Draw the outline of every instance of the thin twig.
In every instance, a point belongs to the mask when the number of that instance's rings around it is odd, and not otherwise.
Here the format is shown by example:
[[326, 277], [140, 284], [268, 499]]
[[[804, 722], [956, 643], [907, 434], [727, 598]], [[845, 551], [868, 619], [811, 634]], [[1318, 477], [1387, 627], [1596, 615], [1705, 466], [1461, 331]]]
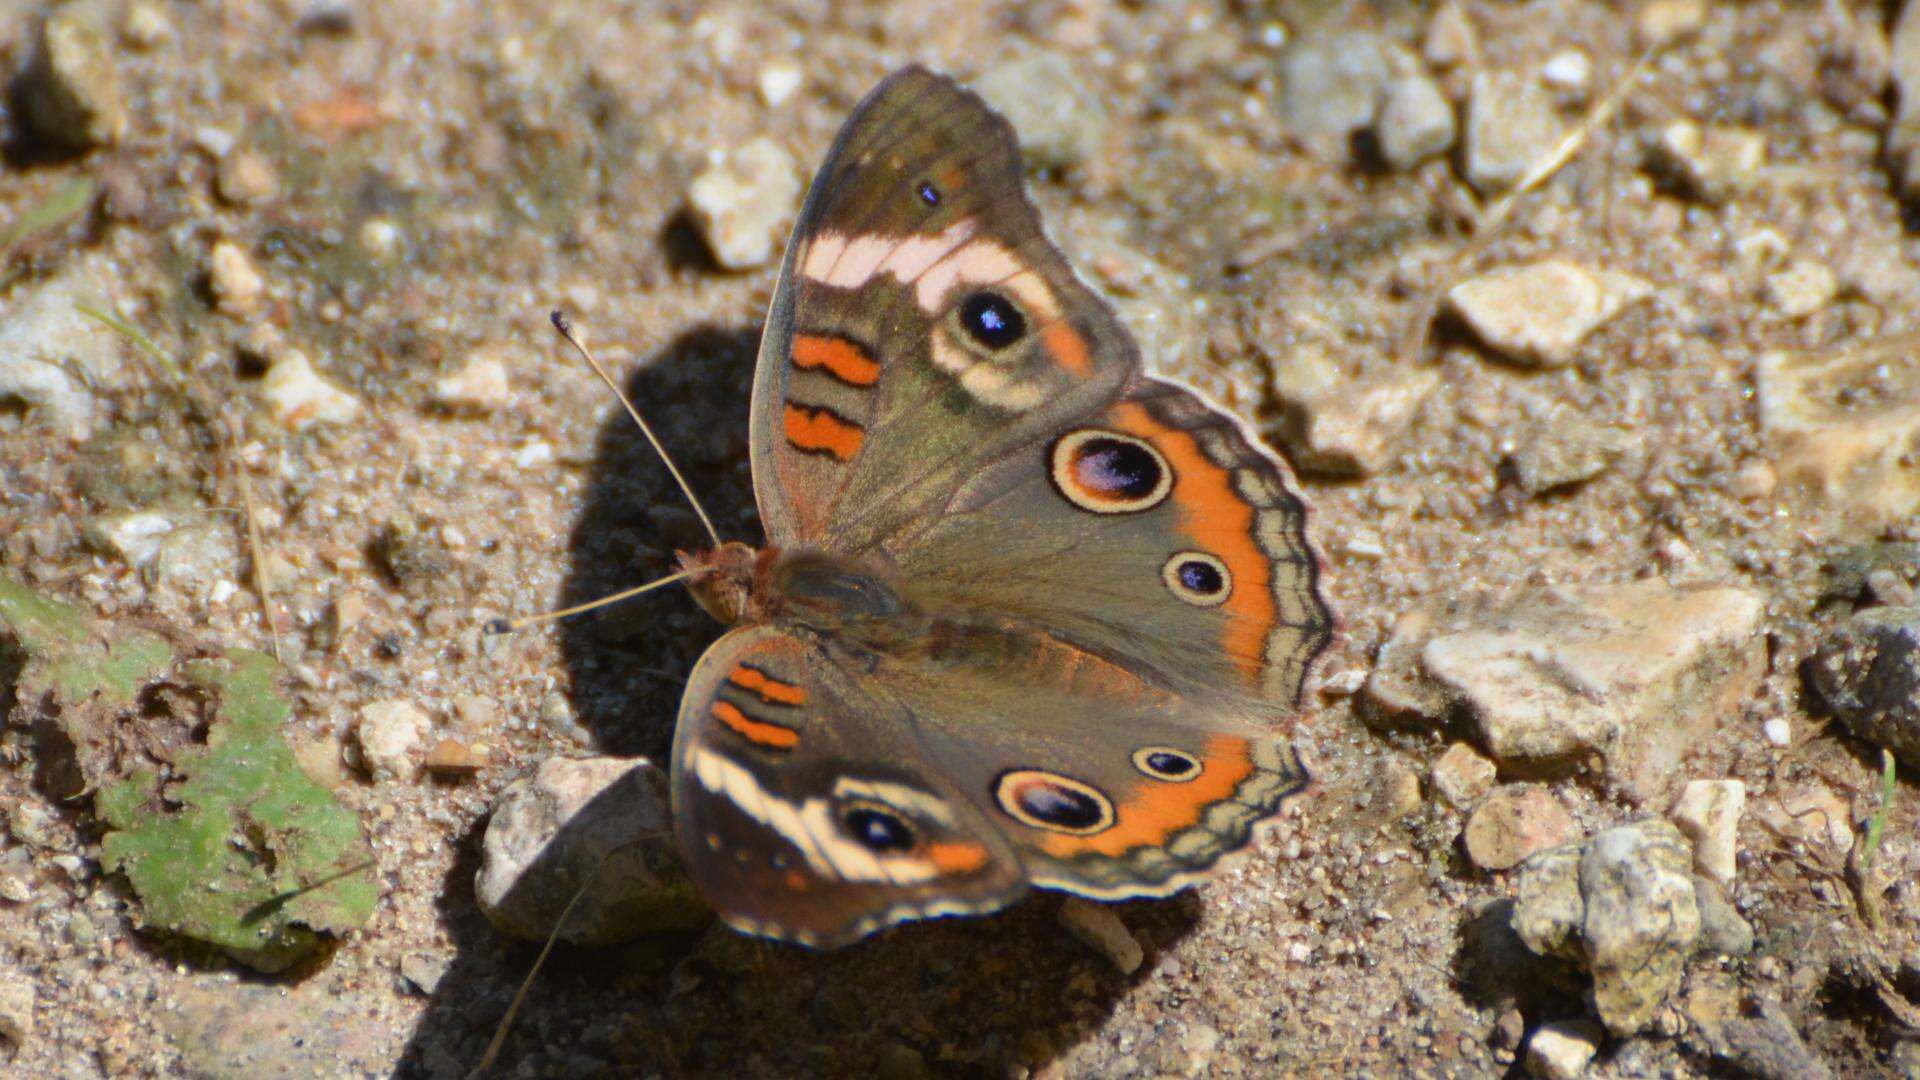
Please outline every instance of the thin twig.
[[170, 355], [139, 329], [109, 313], [85, 304], [75, 304], [79, 314], [99, 323], [128, 340], [159, 369], [157, 373], [172, 392], [212, 429], [228, 463], [232, 465], [233, 482], [240, 491], [245, 516], [249, 558], [255, 587], [262, 607], [262, 618], [268, 633], [270, 651], [276, 661], [281, 660], [280, 631], [265, 567], [267, 553], [260, 534], [257, 505], [245, 472], [236, 434], [226, 422], [223, 413], [215, 407], [213, 395], [201, 385]]

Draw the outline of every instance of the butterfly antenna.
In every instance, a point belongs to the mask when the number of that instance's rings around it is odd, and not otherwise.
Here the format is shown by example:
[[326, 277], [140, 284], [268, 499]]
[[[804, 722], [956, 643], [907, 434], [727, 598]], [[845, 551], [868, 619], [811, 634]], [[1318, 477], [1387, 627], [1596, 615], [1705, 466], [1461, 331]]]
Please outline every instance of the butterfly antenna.
[[596, 373], [616, 396], [648, 441], [678, 485], [697, 515], [716, 548], [722, 545], [722, 541], [711, 519], [671, 457], [653, 431], [620, 387], [597, 360], [576, 337], [571, 322], [562, 311], [555, 309], [550, 314], [551, 322], [560, 335], [588, 362]]
[[485, 634], [494, 635], [516, 632], [529, 627], [579, 614], [618, 602], [688, 578], [691, 571], [681, 571], [671, 575], [600, 598], [559, 610], [513, 619], [497, 618], [489, 621], [484, 628]]

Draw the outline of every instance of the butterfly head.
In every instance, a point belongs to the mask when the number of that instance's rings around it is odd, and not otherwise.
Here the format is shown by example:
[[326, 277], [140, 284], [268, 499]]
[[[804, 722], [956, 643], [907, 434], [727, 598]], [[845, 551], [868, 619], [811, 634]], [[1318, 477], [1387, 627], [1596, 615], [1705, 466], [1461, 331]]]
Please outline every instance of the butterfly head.
[[766, 614], [762, 609], [769, 594], [768, 575], [775, 556], [773, 549], [757, 549], [737, 541], [728, 541], [712, 549], [696, 552], [682, 551], [677, 553], [679, 564], [687, 574], [687, 586], [700, 606], [718, 620], [728, 625], [762, 620]]

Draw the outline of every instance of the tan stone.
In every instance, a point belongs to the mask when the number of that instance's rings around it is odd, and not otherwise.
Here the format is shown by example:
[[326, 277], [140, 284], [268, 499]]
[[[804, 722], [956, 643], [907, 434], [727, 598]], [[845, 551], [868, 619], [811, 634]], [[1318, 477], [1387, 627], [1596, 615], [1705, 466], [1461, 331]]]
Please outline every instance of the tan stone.
[[1837, 354], [1771, 352], [1761, 356], [1756, 375], [1761, 427], [1767, 437], [1780, 487], [1777, 493], [1783, 504], [1804, 511], [1809, 523], [1820, 533], [1868, 532], [1904, 519], [1920, 509], [1920, 341], [1896, 339]]

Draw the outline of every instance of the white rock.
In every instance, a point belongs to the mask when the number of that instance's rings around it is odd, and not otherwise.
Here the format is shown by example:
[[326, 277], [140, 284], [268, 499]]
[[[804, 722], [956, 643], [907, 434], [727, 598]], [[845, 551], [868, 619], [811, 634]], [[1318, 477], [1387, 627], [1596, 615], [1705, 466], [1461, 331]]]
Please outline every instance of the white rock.
[[1390, 73], [1385, 49], [1379, 36], [1361, 31], [1305, 35], [1293, 42], [1281, 58], [1282, 99], [1281, 110], [1289, 133], [1326, 157], [1345, 157], [1349, 151], [1352, 136], [1373, 124], [1379, 111]]
[[1318, 352], [1309, 349], [1278, 364], [1273, 376], [1274, 396], [1282, 408], [1275, 433], [1287, 446], [1303, 470], [1336, 475], [1361, 476], [1376, 474], [1391, 462], [1402, 435], [1441, 378], [1436, 368], [1399, 366], [1354, 380], [1328, 376], [1331, 367]]
[[1405, 170], [1429, 158], [1445, 153], [1454, 144], [1456, 125], [1453, 107], [1432, 79], [1418, 73], [1396, 80], [1388, 85], [1375, 126], [1375, 134], [1381, 156], [1393, 168]]
[[165, 537], [175, 529], [175, 523], [167, 516], [157, 512], [143, 511], [110, 516], [89, 522], [86, 531], [87, 539], [96, 546], [113, 554], [129, 567], [139, 568], [151, 561], [158, 552]]
[[1553, 54], [1541, 67], [1541, 77], [1550, 87], [1573, 94], [1584, 94], [1590, 83], [1592, 72], [1592, 63], [1583, 51], [1570, 49]]
[[1780, 485], [1779, 498], [1819, 534], [1861, 535], [1910, 518], [1920, 505], [1920, 371], [1907, 342], [1896, 339], [1850, 349], [1770, 352], [1760, 356], [1755, 375], [1760, 422]]
[[1462, 711], [1495, 761], [1525, 767], [1553, 767], [1600, 756], [1608, 781], [1631, 798], [1668, 804], [1682, 758], [1755, 692], [1765, 668], [1761, 599], [1733, 588], [1674, 589], [1656, 578], [1624, 584], [1534, 588], [1509, 596], [1472, 592], [1429, 602], [1403, 614], [1381, 651], [1364, 692], [1368, 707], [1403, 727], [1411, 717], [1432, 726]]
[[505, 404], [509, 400], [510, 390], [505, 365], [495, 356], [485, 352], [471, 356], [461, 370], [436, 382], [434, 389], [434, 402], [446, 408], [490, 412]]
[[1529, 1038], [1526, 1049], [1526, 1065], [1529, 1073], [1544, 1080], [1576, 1080], [1598, 1052], [1604, 1032], [1600, 1025], [1587, 1020], [1570, 1020], [1543, 1024]]
[[1707, 0], [1650, 0], [1639, 8], [1635, 28], [1638, 44], [1641, 48], [1670, 45], [1697, 33], [1704, 24], [1708, 11]]
[[1694, 845], [1694, 869], [1717, 883], [1728, 886], [1737, 874], [1738, 824], [1744, 810], [1746, 794], [1744, 782], [1735, 780], [1696, 780], [1688, 783], [1670, 816], [1675, 823]]
[[699, 927], [712, 918], [686, 875], [673, 837], [665, 772], [644, 758], [549, 759], [503, 793], [486, 828], [474, 893], [482, 911], [499, 930], [527, 940], [544, 941], [575, 896], [579, 898], [558, 937], [575, 945], [612, 945], [646, 933], [683, 931]]
[[12, 1044], [16, 1055], [25, 1045], [35, 1030], [36, 989], [33, 983], [22, 970], [16, 968], [0, 969], [0, 1036]]
[[1783, 718], [1776, 717], [1770, 719], [1763, 724], [1763, 734], [1769, 744], [1779, 748], [1786, 748], [1792, 744], [1792, 730], [1790, 722]]
[[220, 240], [214, 244], [210, 252], [207, 266], [209, 290], [218, 309], [233, 316], [246, 317], [257, 311], [266, 288], [265, 281], [244, 250], [232, 240]]
[[1553, 150], [1562, 134], [1552, 99], [1539, 81], [1514, 71], [1483, 71], [1474, 76], [1467, 104], [1463, 138], [1465, 179], [1484, 194], [1504, 189], [1518, 182]]
[[150, 49], [170, 38], [172, 31], [166, 9], [158, 0], [132, 0], [126, 10], [121, 27], [122, 34], [126, 37], [129, 43], [140, 49]]
[[417, 775], [419, 768], [419, 748], [430, 727], [430, 720], [412, 703], [403, 699], [387, 699], [370, 703], [360, 710], [356, 732], [363, 762], [375, 781], [395, 780], [410, 781]]
[[539, 439], [529, 439], [514, 451], [512, 461], [519, 469], [532, 469], [551, 464], [555, 459], [555, 451], [550, 443]]
[[1822, 263], [1802, 259], [1766, 277], [1764, 288], [1766, 301], [1775, 311], [1788, 318], [1800, 318], [1826, 307], [1837, 295], [1839, 286], [1835, 274]]
[[359, 245], [369, 255], [379, 261], [391, 260], [400, 250], [401, 237], [398, 225], [391, 217], [375, 216], [364, 222], [358, 232]]
[[776, 60], [762, 66], [757, 75], [757, 87], [762, 100], [768, 108], [775, 108], [785, 103], [800, 89], [804, 81], [804, 69], [800, 64], [786, 60]]
[[1058, 914], [1059, 920], [1077, 940], [1106, 959], [1125, 976], [1137, 971], [1144, 959], [1143, 949], [1110, 906], [1078, 897], [1070, 897], [1062, 902]]
[[1556, 368], [1572, 361], [1582, 340], [1629, 305], [1652, 294], [1649, 283], [1625, 273], [1590, 270], [1567, 259], [1549, 258], [1538, 262], [1500, 267], [1456, 285], [1446, 293], [1449, 306], [1487, 345], [1512, 362]]
[[121, 382], [123, 342], [116, 333], [79, 312], [80, 304], [112, 313], [124, 270], [103, 256], [88, 255], [72, 260], [57, 276], [36, 288], [15, 290], [0, 299], [0, 401], [11, 399], [24, 402], [64, 436], [78, 442], [92, 433], [97, 406], [91, 389]]
[[301, 430], [316, 424], [344, 424], [353, 421], [360, 413], [361, 403], [352, 395], [340, 389], [316, 373], [306, 355], [298, 349], [284, 349], [263, 378], [262, 393], [270, 414], [280, 423], [294, 430]]
[[1702, 126], [1688, 120], [1677, 120], [1661, 129], [1649, 149], [1649, 165], [1685, 193], [1706, 202], [1722, 202], [1752, 187], [1766, 158], [1766, 136], [1751, 129], [1722, 125]]
[[688, 207], [717, 262], [726, 269], [743, 270], [763, 266], [772, 260], [777, 240], [796, 212], [802, 192], [798, 164], [782, 145], [764, 136], [748, 141], [696, 176], [688, 189]]
[[1442, 0], [1433, 9], [1422, 40], [1422, 56], [1430, 64], [1438, 68], [1448, 68], [1470, 61], [1478, 52], [1477, 35], [1458, 0]]

